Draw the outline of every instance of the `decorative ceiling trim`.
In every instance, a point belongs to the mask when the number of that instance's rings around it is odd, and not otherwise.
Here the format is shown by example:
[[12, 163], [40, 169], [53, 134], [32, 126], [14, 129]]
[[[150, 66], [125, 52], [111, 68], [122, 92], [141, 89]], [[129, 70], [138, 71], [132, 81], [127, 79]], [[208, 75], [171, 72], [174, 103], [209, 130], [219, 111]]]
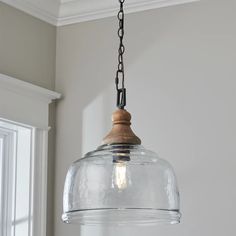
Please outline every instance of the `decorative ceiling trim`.
[[[1, 1], [16, 8], [25, 12], [33, 16], [49, 23], [56, 26], [61, 26], [81, 22], [87, 21], [114, 16], [117, 14], [118, 7], [114, 7], [114, 6], [106, 8], [99, 7], [100, 1], [97, 1], [97, 6], [92, 6], [90, 11], [90, 8], [84, 9], [83, 5], [81, 5], [80, 1], [72, 0], [42, 0], [38, 1], [32, 0], [0, 0]], [[201, 0], [145, 0], [141, 1], [133, 1], [129, 3], [127, 1], [125, 9], [126, 13], [130, 13], [153, 9], [158, 8], [176, 5], [199, 1]]]

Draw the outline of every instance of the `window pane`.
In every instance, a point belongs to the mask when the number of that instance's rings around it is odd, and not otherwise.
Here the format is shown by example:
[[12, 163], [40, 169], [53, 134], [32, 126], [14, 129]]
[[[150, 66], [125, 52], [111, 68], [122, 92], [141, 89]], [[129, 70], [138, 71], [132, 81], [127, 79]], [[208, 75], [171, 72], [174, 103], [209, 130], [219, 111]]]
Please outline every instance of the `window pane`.
[[18, 132], [17, 145], [17, 152], [16, 185], [16, 216], [15, 220], [17, 221], [22, 218], [24, 218], [28, 215], [29, 211], [29, 198], [30, 176], [30, 159], [31, 155], [30, 150], [30, 131], [28, 130], [22, 130]]
[[2, 223], [3, 219], [3, 205], [2, 203], [3, 199], [2, 194], [3, 196], [3, 190], [2, 192], [3, 186], [2, 187], [3, 177], [2, 179], [3, 172], [3, 168], [2, 170], [3, 162], [3, 139], [0, 135], [0, 230], [1, 228], [0, 232], [0, 236], [2, 232], [3, 222]]
[[27, 222], [23, 222], [15, 225], [15, 232], [14, 236], [26, 236], [30, 235], [28, 233], [28, 222], [26, 221]]
[[0, 217], [0, 219], [3, 219], [0, 229], [0, 236], [31, 236], [32, 207], [33, 201], [32, 193], [33, 189], [32, 181], [33, 175], [32, 167], [33, 163], [32, 146], [33, 141], [32, 140], [32, 128], [19, 125], [10, 122], [0, 121], [0, 193], [1, 199], [0, 206], [2, 210]]

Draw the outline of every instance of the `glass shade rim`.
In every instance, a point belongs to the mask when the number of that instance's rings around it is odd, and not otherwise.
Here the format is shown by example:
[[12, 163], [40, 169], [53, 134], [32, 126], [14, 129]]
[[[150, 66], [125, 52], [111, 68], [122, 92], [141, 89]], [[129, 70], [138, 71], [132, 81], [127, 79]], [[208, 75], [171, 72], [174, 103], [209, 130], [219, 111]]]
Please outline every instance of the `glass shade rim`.
[[146, 226], [162, 224], [176, 224], [180, 223], [181, 214], [179, 209], [166, 209], [144, 208], [95, 208], [93, 209], [83, 209], [72, 211], [67, 212], [62, 215], [62, 219], [65, 223], [69, 223], [73, 224], [74, 223], [82, 225], [102, 225], [102, 224], [106, 225], [133, 226], [131, 225], [138, 226]]

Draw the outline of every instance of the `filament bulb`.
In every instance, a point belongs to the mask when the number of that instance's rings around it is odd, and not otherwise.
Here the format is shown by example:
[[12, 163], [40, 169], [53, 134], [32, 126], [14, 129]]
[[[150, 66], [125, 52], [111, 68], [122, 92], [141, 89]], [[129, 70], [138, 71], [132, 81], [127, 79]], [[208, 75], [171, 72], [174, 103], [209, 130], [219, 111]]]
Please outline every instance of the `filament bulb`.
[[113, 176], [113, 187], [120, 189], [118, 190], [123, 190], [127, 188], [130, 181], [129, 178], [128, 169], [127, 171], [128, 165], [127, 167], [127, 162], [116, 162], [118, 163], [114, 163]]

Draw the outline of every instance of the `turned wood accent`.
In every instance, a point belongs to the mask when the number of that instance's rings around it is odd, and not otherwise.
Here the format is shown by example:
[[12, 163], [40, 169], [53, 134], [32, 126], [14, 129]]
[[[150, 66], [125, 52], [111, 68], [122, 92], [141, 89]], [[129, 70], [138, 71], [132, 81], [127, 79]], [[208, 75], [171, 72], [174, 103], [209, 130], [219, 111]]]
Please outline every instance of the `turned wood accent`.
[[134, 134], [130, 126], [131, 124], [131, 116], [129, 112], [124, 109], [118, 109], [113, 113], [112, 118], [113, 125], [112, 129], [108, 135], [104, 138], [102, 144], [141, 144], [141, 140]]

